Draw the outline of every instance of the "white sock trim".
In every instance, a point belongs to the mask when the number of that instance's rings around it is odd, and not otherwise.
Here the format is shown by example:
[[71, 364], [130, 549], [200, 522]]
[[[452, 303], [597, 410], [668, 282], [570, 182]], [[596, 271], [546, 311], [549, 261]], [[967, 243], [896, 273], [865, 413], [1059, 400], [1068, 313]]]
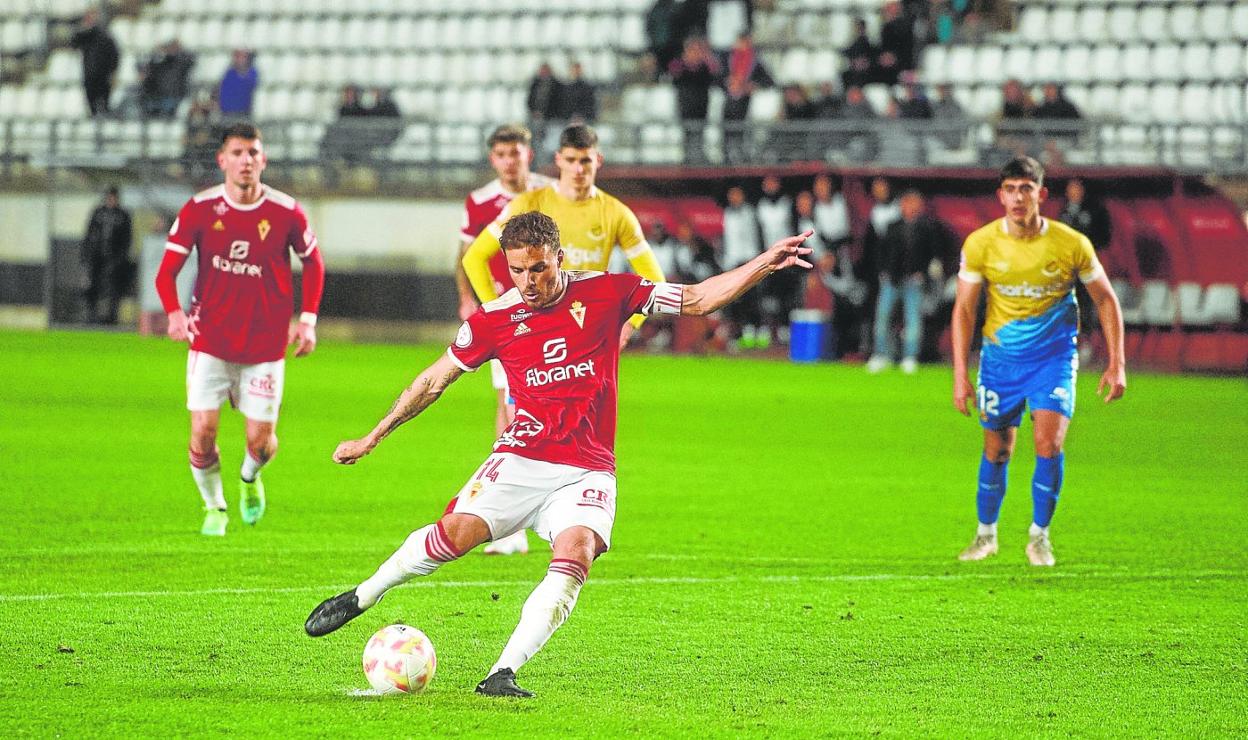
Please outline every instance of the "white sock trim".
[[240, 476], [242, 480], [249, 483], [254, 482], [265, 463], [257, 460], [251, 455], [249, 451], [245, 451], [243, 462], [240, 471]]
[[980, 522], [977, 528], [977, 536], [986, 536], [997, 537], [997, 523], [987, 524]]
[[223, 510], [228, 508], [224, 498], [220, 463], [218, 462], [207, 468], [199, 468], [190, 465], [191, 472], [204, 504], [206, 508]]

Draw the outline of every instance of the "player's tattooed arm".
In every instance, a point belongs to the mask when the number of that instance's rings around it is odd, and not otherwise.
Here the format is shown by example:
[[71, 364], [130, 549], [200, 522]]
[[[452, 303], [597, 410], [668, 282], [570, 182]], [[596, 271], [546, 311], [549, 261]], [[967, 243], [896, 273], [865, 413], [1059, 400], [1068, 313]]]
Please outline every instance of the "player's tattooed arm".
[[685, 315], [707, 315], [736, 300], [768, 276], [775, 272], [793, 267], [810, 269], [813, 265], [804, 258], [812, 254], [812, 249], [801, 245], [814, 232], [807, 232], [780, 240], [753, 259], [729, 271], [713, 276], [702, 282], [684, 287], [681, 304], [681, 313]]
[[420, 414], [440, 397], [447, 387], [462, 375], [463, 371], [451, 361], [444, 353], [434, 363], [424, 370], [396, 400], [388, 412], [364, 438], [340, 442], [333, 455], [333, 461], [342, 464], [352, 464], [372, 451], [383, 439], [400, 426]]

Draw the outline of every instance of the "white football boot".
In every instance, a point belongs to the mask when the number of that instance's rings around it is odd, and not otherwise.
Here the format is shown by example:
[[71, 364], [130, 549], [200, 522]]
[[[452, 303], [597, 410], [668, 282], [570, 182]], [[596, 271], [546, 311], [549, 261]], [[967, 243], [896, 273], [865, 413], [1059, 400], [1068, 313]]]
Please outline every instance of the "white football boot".
[[996, 555], [998, 551], [998, 543], [995, 535], [985, 534], [977, 534], [972, 543], [961, 552], [958, 556], [959, 561], [978, 561]]
[[1055, 565], [1055, 558], [1051, 542], [1048, 535], [1047, 529], [1037, 531], [1033, 529], [1027, 546], [1025, 550], [1028, 559], [1031, 565], [1050, 567]]
[[522, 529], [521, 530], [500, 539], [490, 542], [483, 550], [484, 554], [491, 555], [501, 555], [526, 554], [529, 550], [529, 546], [526, 531]]

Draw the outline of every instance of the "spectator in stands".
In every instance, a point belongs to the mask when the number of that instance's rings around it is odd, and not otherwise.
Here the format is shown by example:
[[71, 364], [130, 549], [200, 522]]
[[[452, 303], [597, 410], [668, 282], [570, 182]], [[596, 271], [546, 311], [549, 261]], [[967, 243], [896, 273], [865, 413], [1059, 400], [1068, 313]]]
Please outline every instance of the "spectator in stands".
[[878, 121], [879, 117], [866, 98], [861, 87], [855, 86], [847, 89], [844, 103], [840, 109], [839, 116], [841, 120], [851, 125], [849, 129], [841, 132], [837, 137], [836, 142], [838, 148], [843, 148], [848, 159], [861, 162], [873, 160], [879, 151], [878, 135], [874, 129]]
[[741, 162], [746, 158], [745, 143], [745, 124], [753, 91], [758, 87], [772, 86], [775, 82], [760, 61], [750, 33], [742, 33], [726, 57], [727, 78], [723, 81], [725, 94], [722, 116], [725, 128], [724, 135], [724, 161], [729, 164]]
[[926, 93], [911, 72], [903, 75], [902, 95], [899, 101], [899, 117], [907, 119], [932, 119], [935, 115], [931, 102], [927, 98]]
[[[723, 212], [723, 235], [722, 239], [723, 265], [725, 269], [732, 269], [752, 259], [762, 251], [762, 241], [759, 223], [754, 207], [747, 202], [744, 190], [741, 186], [732, 186], [727, 193], [727, 205]], [[759, 287], [755, 287], [726, 308], [739, 349], [750, 349], [756, 346], [762, 321], [760, 304]]]
[[833, 80], [820, 83], [818, 90], [818, 96], [811, 101], [817, 119], [834, 119], [840, 117], [841, 111], [844, 104], [844, 99], [839, 93]]
[[703, 148], [703, 134], [709, 106], [710, 89], [718, 80], [721, 72], [719, 61], [711, 51], [705, 40], [699, 37], [691, 37], [685, 41], [681, 56], [670, 63], [668, 69], [677, 94], [678, 111], [684, 128], [684, 156], [686, 162], [699, 162], [705, 159]]
[[679, 17], [680, 5], [679, 0], [656, 0], [645, 15], [644, 26], [649, 52], [654, 55], [659, 69], [666, 70], [671, 61], [677, 57], [680, 52], [683, 35]]
[[340, 92], [340, 102], [338, 112], [339, 118], [344, 118], [357, 117], [367, 115], [367, 111], [363, 105], [360, 98], [360, 89], [355, 85], [345, 85]]
[[889, 226], [901, 218], [899, 205], [894, 198], [892, 185], [889, 180], [883, 177], [874, 177], [870, 184], [870, 193], [872, 200], [872, 206], [868, 215], [867, 227], [863, 235], [861, 254], [861, 270], [868, 282], [868, 287], [872, 295], [878, 288], [877, 279], [882, 261], [879, 255], [882, 248], [881, 242]]
[[186, 97], [189, 87], [190, 72], [195, 63], [195, 56], [184, 49], [176, 38], [158, 47], [149, 60], [143, 88], [145, 100], [144, 109], [147, 116], [161, 118], [173, 118], [180, 103]]
[[258, 84], [258, 72], [254, 65], [254, 53], [246, 49], [238, 48], [233, 50], [231, 65], [224, 75], [220, 84], [217, 97], [221, 114], [228, 117], [250, 117], [252, 111], [254, 94]]
[[220, 124], [219, 107], [210, 89], [202, 89], [194, 95], [187, 116], [187, 122], [183, 145], [183, 160], [191, 180], [198, 181], [210, 172], [216, 173], [215, 155], [220, 147]]
[[1063, 89], [1056, 83], [1050, 82], [1043, 85], [1043, 100], [1034, 110], [1033, 117], [1043, 119], [1067, 119], [1071, 120], [1081, 118], [1081, 114], [1075, 105], [1066, 97]]
[[90, 8], [84, 13], [81, 24], [70, 40], [71, 46], [82, 53], [83, 85], [88, 108], [92, 116], [106, 115], [109, 111], [109, 103], [112, 87], [112, 78], [119, 65], [120, 55], [116, 41], [107, 29], [98, 9]]
[[890, 97], [887, 103], [883, 120], [878, 127], [879, 150], [876, 157], [878, 163], [887, 166], [917, 166], [923, 163], [923, 153], [919, 136], [913, 128], [903, 120], [903, 104], [895, 97]]
[[966, 128], [969, 120], [964, 110], [954, 97], [951, 84], [944, 83], [937, 86], [936, 91], [936, 99], [931, 105], [934, 120], [940, 124], [940, 130], [935, 137], [939, 144], [948, 149], [958, 149], [963, 147], [966, 137]]
[[903, 14], [900, 2], [891, 0], [882, 7], [883, 22], [880, 35], [880, 45], [876, 63], [877, 71], [875, 80], [887, 84], [896, 84], [900, 78], [901, 74], [915, 69], [915, 51], [914, 20]]
[[594, 85], [583, 78], [583, 66], [578, 62], [573, 62], [569, 68], [569, 78], [562, 91], [562, 118], [571, 124], [593, 123], [596, 119], [598, 106], [596, 92]]
[[900, 199], [901, 219], [890, 224], [881, 242], [878, 272], [879, 287], [874, 324], [874, 352], [867, 365], [868, 372], [877, 373], [891, 365], [893, 354], [892, 316], [899, 298], [903, 305], [903, 344], [901, 369], [909, 375], [917, 370], [923, 327], [922, 322], [923, 294], [928, 273], [935, 258], [953, 251], [952, 237], [940, 223], [926, 214], [923, 195], [910, 189]]
[[559, 128], [558, 121], [561, 112], [563, 88], [562, 84], [554, 75], [551, 64], [544, 62], [539, 67], [536, 75], [530, 82], [526, 103], [535, 156], [550, 150], [546, 145], [549, 130], [553, 120], [555, 128]]
[[950, 0], [930, 0], [927, 12], [928, 21], [927, 28], [927, 42], [946, 44], [950, 43], [956, 38], [957, 22]]
[[1018, 79], [1010, 78], [1004, 83], [1002, 89], [1003, 104], [998, 117], [997, 134], [997, 147], [1002, 150], [1016, 154], [1025, 152], [1027, 148], [1026, 136], [1030, 131], [1030, 127], [1024, 121], [1033, 117], [1035, 105], [1030, 95]]
[[87, 271], [88, 285], [84, 293], [87, 320], [92, 323], [117, 324], [119, 301], [128, 291], [133, 278], [134, 265], [130, 258], [132, 227], [130, 214], [120, 206], [118, 189], [114, 185], [106, 191], [104, 202], [92, 212], [81, 247], [80, 258]]
[[[785, 276], [781, 273], [774, 274], [763, 287], [764, 291], [761, 297], [764, 316], [768, 329], [758, 335], [756, 342], [759, 348], [769, 347], [771, 339], [777, 339], [782, 343], [788, 342], [790, 312], [801, 305], [803, 276], [793, 271], [791, 276]], [[785, 233], [796, 234], [796, 216], [793, 198], [783, 191], [780, 179], [772, 174], [763, 178], [761, 195], [755, 207], [763, 244], [773, 243], [775, 234]]]
[[880, 52], [869, 38], [866, 22], [861, 18], [856, 18], [853, 22], [854, 36], [850, 44], [842, 50], [844, 61], [844, 69], [842, 73], [842, 86], [847, 92], [852, 87], [864, 85], [875, 81], [877, 72], [875, 64]]

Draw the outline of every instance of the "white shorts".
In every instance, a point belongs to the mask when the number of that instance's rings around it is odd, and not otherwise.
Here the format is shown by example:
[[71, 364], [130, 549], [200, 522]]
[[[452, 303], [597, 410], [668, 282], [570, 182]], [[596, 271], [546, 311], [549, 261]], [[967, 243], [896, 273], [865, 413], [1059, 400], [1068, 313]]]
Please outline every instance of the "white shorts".
[[275, 361], [248, 365], [228, 362], [203, 352], [191, 351], [188, 356], [186, 385], [187, 389], [187, 408], [191, 411], [205, 411], [218, 410], [226, 399], [248, 419], [264, 422], [276, 422], [281, 403], [284, 384], [284, 359]]
[[[502, 390], [507, 391], [509, 387], [504, 369], [499, 360], [492, 358], [489, 362], [493, 387], [497, 390]], [[510, 393], [508, 397], [510, 402]]]
[[612, 473], [528, 459], [511, 453], [496, 453], [488, 458], [459, 492], [451, 512], [475, 515], [485, 521], [491, 532], [491, 539], [499, 539], [522, 529], [530, 528], [550, 543], [560, 533], [573, 526], [584, 526], [595, 532], [609, 549], [615, 512], [616, 480]]

